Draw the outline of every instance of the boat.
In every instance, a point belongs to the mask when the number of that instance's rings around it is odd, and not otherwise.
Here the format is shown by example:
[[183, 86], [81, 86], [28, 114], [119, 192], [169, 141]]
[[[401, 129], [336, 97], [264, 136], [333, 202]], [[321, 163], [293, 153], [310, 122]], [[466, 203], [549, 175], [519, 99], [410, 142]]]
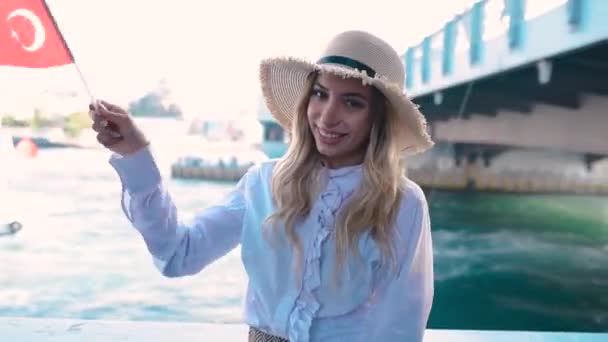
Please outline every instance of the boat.
[[258, 127], [259, 123], [254, 120], [237, 120], [233, 118], [207, 118], [193, 120], [189, 125], [187, 133], [180, 138], [177, 147], [175, 142], [170, 143], [172, 147], [180, 153], [172, 153], [172, 162], [170, 167], [171, 177], [179, 179], [190, 179], [220, 181], [238, 181], [247, 171], [251, 166], [268, 159], [258, 146], [260, 131]]
[[260, 95], [258, 102], [257, 113], [257, 118], [262, 126], [262, 136], [261, 149], [270, 159], [279, 158], [284, 155], [287, 150], [289, 139], [288, 135], [273, 117], [267, 107], [263, 99]]
[[0, 237], [14, 235], [21, 231], [23, 227], [22, 223], [21, 223], [17, 221], [4, 222], [6, 223], [0, 223]]
[[[13, 176], [18, 167], [17, 163], [17, 155], [14, 143], [14, 138], [12, 135], [0, 130], [0, 193], [6, 194], [7, 192], [9, 179]], [[23, 228], [23, 224], [20, 222], [15, 220], [7, 219], [8, 213], [3, 213], [0, 217], [0, 237], [14, 235]]]
[[250, 167], [267, 159], [266, 155], [253, 146], [243, 145], [238, 142], [206, 142], [201, 144], [197, 151], [189, 151], [178, 157], [171, 165], [171, 178], [223, 181], [238, 181], [247, 171]]

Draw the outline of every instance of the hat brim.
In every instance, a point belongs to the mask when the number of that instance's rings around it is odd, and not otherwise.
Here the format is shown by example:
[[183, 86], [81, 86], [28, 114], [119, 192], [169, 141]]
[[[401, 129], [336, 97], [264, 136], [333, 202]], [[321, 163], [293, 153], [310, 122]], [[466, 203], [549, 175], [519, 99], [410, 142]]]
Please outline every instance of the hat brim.
[[270, 113], [285, 130], [290, 131], [298, 100], [305, 89], [307, 79], [311, 72], [329, 73], [346, 78], [357, 78], [362, 80], [363, 84], [372, 85], [382, 92], [389, 102], [402, 126], [397, 137], [399, 145], [405, 154], [410, 155], [422, 153], [433, 146], [433, 142], [427, 130], [427, 123], [425, 118], [418, 108], [402, 91], [400, 86], [389, 82], [381, 76], [369, 77], [366, 72], [335, 64], [318, 64], [290, 57], [280, 57], [262, 60], [260, 67], [260, 79], [263, 97]]

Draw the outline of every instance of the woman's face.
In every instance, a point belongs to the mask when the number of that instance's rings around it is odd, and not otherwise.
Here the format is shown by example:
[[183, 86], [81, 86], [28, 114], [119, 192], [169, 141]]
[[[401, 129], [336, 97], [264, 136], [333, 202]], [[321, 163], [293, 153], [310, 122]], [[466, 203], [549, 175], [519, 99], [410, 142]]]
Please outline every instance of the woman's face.
[[314, 84], [307, 110], [307, 114], [309, 125], [315, 139], [316, 147], [329, 167], [335, 168], [362, 163], [372, 124], [372, 120], [370, 110], [372, 98], [371, 87], [363, 85], [361, 79], [349, 78], [345, 79], [339, 76], [328, 74], [320, 74]]

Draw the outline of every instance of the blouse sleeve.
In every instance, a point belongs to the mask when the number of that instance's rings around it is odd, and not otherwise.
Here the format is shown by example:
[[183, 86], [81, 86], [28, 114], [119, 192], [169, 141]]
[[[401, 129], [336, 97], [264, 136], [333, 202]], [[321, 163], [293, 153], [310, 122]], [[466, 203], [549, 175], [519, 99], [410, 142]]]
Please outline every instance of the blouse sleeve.
[[251, 170], [242, 178], [234, 189], [228, 193], [221, 202], [205, 209], [196, 214], [193, 223], [187, 225], [179, 221], [178, 211], [168, 191], [163, 184], [160, 173], [151, 151], [147, 148], [125, 158], [114, 154], [110, 159], [110, 163], [119, 175], [122, 184], [121, 205], [126, 217], [141, 235], [159, 270], [167, 277], [177, 277], [196, 273], [237, 246], [240, 240], [245, 207], [244, 192]]
[[367, 320], [369, 336], [366, 341], [408, 341], [415, 342], [422, 341], [433, 302], [434, 290], [433, 254], [429, 212], [424, 194], [419, 190], [406, 199], [405, 209], [398, 216], [400, 246], [397, 247], [397, 255], [401, 254], [398, 266], [398, 272], [387, 275], [375, 294]]

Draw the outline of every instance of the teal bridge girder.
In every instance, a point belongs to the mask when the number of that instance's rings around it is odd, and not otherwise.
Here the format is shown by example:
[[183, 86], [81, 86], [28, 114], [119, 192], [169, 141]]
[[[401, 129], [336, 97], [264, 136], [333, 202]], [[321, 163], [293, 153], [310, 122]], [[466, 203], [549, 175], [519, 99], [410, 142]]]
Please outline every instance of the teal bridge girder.
[[420, 44], [408, 48], [403, 56], [406, 73], [405, 87], [410, 97], [416, 98], [473, 81], [493, 76], [548, 59], [600, 44], [605, 44], [608, 40], [608, 26], [605, 21], [608, 16], [608, 2], [601, 0], [551, 0], [547, 1], [529, 0], [483, 0], [477, 2], [467, 11], [446, 22], [442, 29], [424, 38]]
[[[608, 40], [608, 1], [600, 0], [482, 0], [474, 3], [470, 9], [446, 22], [442, 29], [422, 39], [420, 44], [408, 48], [403, 56], [406, 73], [405, 87], [408, 95], [418, 104], [430, 123], [435, 140], [451, 142], [465, 156], [485, 154], [490, 158], [512, 148], [547, 148], [584, 154], [589, 164], [608, 156], [608, 143], [601, 138], [608, 129], [608, 116], [602, 114], [608, 103]], [[491, 117], [492, 123], [479, 117]], [[528, 124], [536, 124], [535, 130]]]

